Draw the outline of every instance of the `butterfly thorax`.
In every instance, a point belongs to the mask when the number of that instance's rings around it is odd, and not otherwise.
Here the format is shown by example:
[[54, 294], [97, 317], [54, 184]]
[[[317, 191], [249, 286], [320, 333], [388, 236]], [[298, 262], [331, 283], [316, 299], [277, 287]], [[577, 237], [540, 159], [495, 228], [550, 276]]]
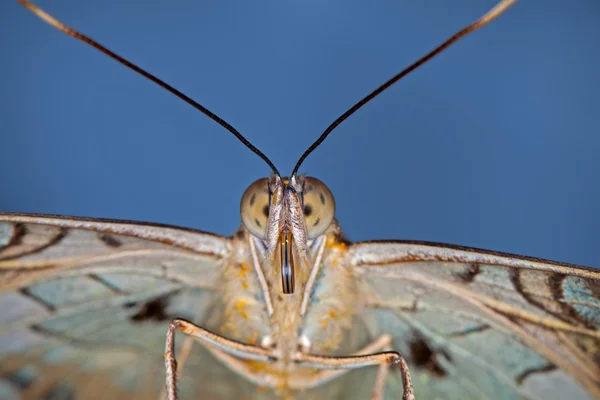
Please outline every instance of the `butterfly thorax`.
[[[221, 323], [216, 328], [219, 334], [242, 342], [275, 349], [279, 360], [274, 364], [252, 363], [257, 368], [277, 376], [285, 387], [288, 377], [314, 373], [313, 369], [298, 367], [293, 360], [294, 354], [301, 349], [315, 354], [330, 355], [356, 350], [357, 346], [344, 340], [347, 332], [351, 327], [359, 306], [356, 294], [357, 286], [356, 279], [343, 261], [346, 254], [347, 241], [342, 235], [338, 225], [334, 223], [321, 237], [308, 242], [307, 263], [299, 263], [296, 267], [296, 287], [294, 293], [285, 295], [282, 291], [279, 253], [269, 256], [266, 244], [255, 238], [243, 227], [234, 235], [235, 258], [226, 262], [223, 269], [223, 278], [217, 314], [210, 318]], [[265, 294], [253, 262], [250, 240], [252, 241], [258, 255], [260, 267], [264, 273], [267, 289]], [[320, 265], [309, 293], [305, 293], [312, 269], [320, 257]], [[270, 298], [272, 309], [267, 306], [266, 295]], [[342, 343], [348, 344], [353, 348], [341, 347]]]

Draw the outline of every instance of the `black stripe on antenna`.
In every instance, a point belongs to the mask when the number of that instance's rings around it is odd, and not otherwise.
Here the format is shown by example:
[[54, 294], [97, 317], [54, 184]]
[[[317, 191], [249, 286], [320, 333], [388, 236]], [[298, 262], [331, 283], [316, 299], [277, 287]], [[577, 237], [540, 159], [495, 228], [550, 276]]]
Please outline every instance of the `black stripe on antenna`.
[[302, 155], [296, 164], [291, 175], [292, 177], [296, 175], [301, 165], [304, 161], [329, 135], [336, 127], [362, 107], [402, 78], [430, 60], [463, 37], [484, 26], [499, 16], [507, 9], [514, 4], [517, 0], [503, 0], [479, 19], [467, 27], [462, 29], [424, 56], [391, 78], [372, 92], [358, 102], [339, 117], [332, 123], [328, 127], [306, 151]]
[[27, 0], [18, 0], [20, 4], [24, 6], [53, 27], [66, 34], [82, 41], [93, 47], [129, 68], [155, 83], [198, 110], [223, 127], [231, 133], [245, 146], [267, 163], [273, 173], [279, 176], [279, 172], [269, 158], [244, 137], [239, 131], [214, 113], [170, 85], [141, 68], [88, 37], [78, 32], [64, 24], [42, 10], [38, 7]]

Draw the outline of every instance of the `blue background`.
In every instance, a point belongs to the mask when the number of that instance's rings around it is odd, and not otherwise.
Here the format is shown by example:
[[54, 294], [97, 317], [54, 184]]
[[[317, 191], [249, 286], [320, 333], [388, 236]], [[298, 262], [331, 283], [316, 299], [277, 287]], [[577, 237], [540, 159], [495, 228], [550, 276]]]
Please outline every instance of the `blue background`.
[[[495, 22], [458, 43], [429, 64], [415, 72], [345, 122], [305, 164], [302, 170], [327, 182], [337, 199], [337, 217], [351, 239], [409, 239], [447, 242], [600, 267], [600, 156], [600, 55], [598, 51], [600, 4], [597, 0], [555, 1], [522, 1]], [[14, 2], [0, 3], [0, 210], [154, 221], [231, 234], [239, 224], [239, 199], [247, 185], [270, 172], [263, 162], [238, 143], [229, 133], [181, 101], [88, 46], [54, 30]], [[282, 173], [289, 174], [297, 158], [331, 121], [378, 85], [494, 5], [492, 0], [428, 1], [279, 0], [265, 1], [43, 1], [39, 3], [50, 13], [182, 90], [234, 125], [273, 160]]]

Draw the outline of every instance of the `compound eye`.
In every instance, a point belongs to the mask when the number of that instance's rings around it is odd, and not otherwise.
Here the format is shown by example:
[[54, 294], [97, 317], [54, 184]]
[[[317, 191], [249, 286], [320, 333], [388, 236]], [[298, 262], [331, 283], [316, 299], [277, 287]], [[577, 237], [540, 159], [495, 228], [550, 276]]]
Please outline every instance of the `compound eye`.
[[323, 234], [333, 221], [335, 213], [335, 202], [332, 193], [323, 182], [315, 178], [307, 177], [305, 180], [303, 195], [304, 201], [304, 215], [308, 238], [313, 239]]
[[240, 206], [240, 210], [242, 222], [251, 234], [259, 238], [264, 240], [266, 236], [266, 232], [269, 213], [269, 201], [268, 178], [263, 178], [256, 181], [249, 186], [243, 194]]

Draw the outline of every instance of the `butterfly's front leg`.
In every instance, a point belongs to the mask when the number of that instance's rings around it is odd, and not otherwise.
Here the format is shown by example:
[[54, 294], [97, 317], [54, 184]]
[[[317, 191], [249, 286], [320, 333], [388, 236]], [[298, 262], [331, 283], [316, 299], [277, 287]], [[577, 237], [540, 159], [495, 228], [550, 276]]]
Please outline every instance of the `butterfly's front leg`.
[[384, 334], [352, 356], [339, 357], [311, 355], [303, 351], [298, 351], [295, 356], [294, 361], [302, 365], [325, 370], [314, 376], [310, 381], [296, 382], [295, 386], [299, 389], [313, 387], [336, 378], [349, 370], [374, 365], [379, 366], [372, 394], [371, 400], [383, 400], [384, 396], [386, 379], [390, 365], [397, 365], [400, 369], [403, 381], [403, 400], [415, 400], [414, 390], [407, 363], [399, 353], [391, 350], [391, 336]]
[[274, 362], [276, 358], [272, 350], [267, 349], [257, 346], [242, 343], [222, 337], [183, 319], [174, 319], [169, 326], [166, 339], [165, 350], [166, 386], [166, 394], [168, 400], [177, 400], [177, 391], [176, 387], [177, 379], [177, 364], [174, 341], [175, 331], [180, 331], [196, 339], [201, 343], [206, 346], [208, 350], [232, 368], [241, 374], [246, 376], [251, 380], [269, 387], [273, 384], [268, 381], [268, 377], [261, 377], [250, 371], [245, 371], [246, 366], [238, 359], [254, 360], [268, 362]]

